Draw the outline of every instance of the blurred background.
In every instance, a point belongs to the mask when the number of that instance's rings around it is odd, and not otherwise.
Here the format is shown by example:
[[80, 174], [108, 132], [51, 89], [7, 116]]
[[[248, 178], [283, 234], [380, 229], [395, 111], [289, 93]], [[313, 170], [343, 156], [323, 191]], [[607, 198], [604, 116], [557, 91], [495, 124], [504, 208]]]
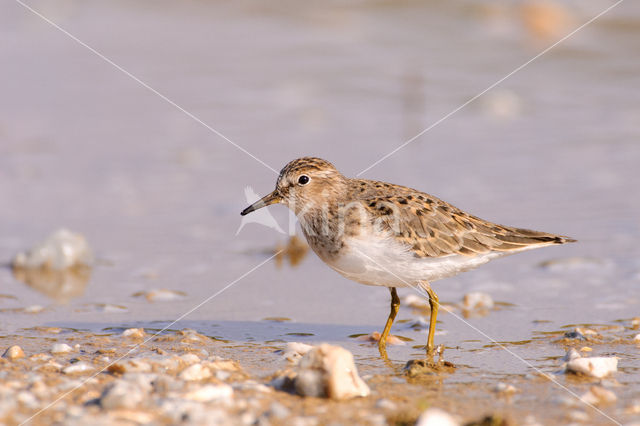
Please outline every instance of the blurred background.
[[[361, 286], [342, 278], [311, 254], [293, 263], [271, 261], [244, 276], [287, 242], [288, 236], [254, 223], [246, 223], [237, 235], [247, 185], [260, 196], [274, 189], [276, 172], [290, 160], [308, 154], [331, 160], [346, 176], [355, 176], [607, 8], [614, 1], [485, 1], [325, 2], [315, 5], [297, 2], [31, 1], [27, 4], [70, 34], [66, 34], [15, 1], [4, 2], [0, 25], [0, 259], [8, 265], [14, 257], [62, 226], [84, 235], [95, 257], [92, 269], [57, 286], [18, 276], [7, 266], [0, 271], [0, 325], [6, 333], [45, 324], [100, 330], [112, 326], [166, 324], [235, 281], [227, 290], [184, 318], [183, 323], [204, 333], [233, 340], [301, 339], [350, 342], [349, 335], [381, 329], [388, 312], [388, 290]], [[576, 323], [608, 323], [638, 315], [640, 272], [640, 171], [640, 55], [640, 5], [627, 0], [360, 176], [407, 185], [433, 194], [487, 220], [573, 236], [580, 243], [522, 254], [434, 284], [442, 302], [458, 302], [468, 291], [483, 291], [510, 307], [470, 321], [498, 341], [518, 340]], [[441, 319], [439, 342], [472, 349], [488, 340], [446, 313]], [[290, 217], [284, 205], [268, 209], [285, 231]], [[404, 333], [424, 345], [425, 331]], [[272, 324], [264, 318], [285, 317], [292, 321]], [[355, 350], [374, 356], [374, 347]]]

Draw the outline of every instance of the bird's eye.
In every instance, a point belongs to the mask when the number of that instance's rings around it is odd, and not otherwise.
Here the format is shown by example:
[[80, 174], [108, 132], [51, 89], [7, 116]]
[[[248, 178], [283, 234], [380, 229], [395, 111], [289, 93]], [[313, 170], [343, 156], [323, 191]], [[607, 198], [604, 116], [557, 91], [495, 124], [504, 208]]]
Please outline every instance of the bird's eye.
[[303, 185], [305, 185], [309, 183], [310, 179], [307, 175], [301, 175], [298, 179], [298, 184]]

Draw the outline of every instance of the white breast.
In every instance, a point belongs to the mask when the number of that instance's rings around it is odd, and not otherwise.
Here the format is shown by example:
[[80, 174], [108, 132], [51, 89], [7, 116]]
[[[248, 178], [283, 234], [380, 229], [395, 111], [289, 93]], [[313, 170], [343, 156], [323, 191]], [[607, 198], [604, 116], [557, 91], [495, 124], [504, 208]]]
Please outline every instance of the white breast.
[[502, 252], [491, 252], [474, 256], [467, 256], [455, 254], [436, 258], [421, 258], [415, 257], [408, 247], [388, 236], [375, 238], [365, 238], [359, 236], [346, 239], [345, 244], [339, 255], [331, 260], [325, 260], [331, 267], [346, 277], [363, 284], [393, 287], [404, 287], [416, 285], [421, 281], [431, 282], [442, 278], [449, 277], [474, 268], [488, 262], [492, 259], [509, 254]]

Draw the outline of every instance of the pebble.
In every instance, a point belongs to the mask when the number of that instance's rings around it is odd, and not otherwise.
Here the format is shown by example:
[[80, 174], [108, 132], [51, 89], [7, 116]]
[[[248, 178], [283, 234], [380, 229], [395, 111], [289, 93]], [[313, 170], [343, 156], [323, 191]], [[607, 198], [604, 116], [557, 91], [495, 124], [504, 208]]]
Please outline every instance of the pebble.
[[239, 364], [235, 361], [231, 360], [221, 360], [217, 359], [212, 361], [204, 361], [203, 364], [204, 365], [212, 370], [216, 370], [234, 372], [238, 372], [243, 371]]
[[282, 420], [290, 416], [291, 412], [289, 409], [282, 404], [276, 401], [271, 403], [269, 410], [269, 416], [277, 419]]
[[107, 369], [110, 373], [117, 373], [121, 374], [128, 373], [140, 373], [151, 372], [152, 368], [151, 364], [144, 359], [128, 359], [119, 361], [110, 365]]
[[234, 389], [241, 391], [246, 391], [244, 390], [252, 391], [260, 393], [269, 393], [273, 392], [273, 388], [269, 386], [259, 383], [254, 380], [247, 380], [242, 382], [237, 382], [233, 384]]
[[375, 404], [375, 407], [386, 411], [395, 411], [397, 408], [397, 404], [388, 399], [384, 398], [377, 400]]
[[428, 300], [424, 297], [419, 296], [415, 294], [408, 294], [403, 300], [403, 304], [410, 307], [415, 309], [426, 310], [430, 309], [430, 305]]
[[512, 385], [502, 382], [498, 382], [494, 388], [493, 387], [494, 392], [505, 394], [511, 394], [519, 392], [519, 389]]
[[490, 295], [486, 293], [480, 292], [471, 292], [464, 295], [462, 305], [464, 310], [475, 310], [492, 309], [494, 306], [494, 302]]
[[65, 374], [73, 374], [86, 372], [94, 370], [93, 366], [84, 362], [78, 362], [63, 368], [62, 371]]
[[110, 423], [123, 424], [121, 423], [130, 424], [149, 424], [153, 422], [153, 414], [140, 411], [128, 410], [123, 410], [121, 409], [116, 411], [111, 412], [110, 414], [116, 422], [111, 421]]
[[[359, 336], [357, 339], [360, 340], [372, 342], [378, 342], [381, 337], [381, 333], [376, 331], [375, 331], [368, 335]], [[406, 345], [406, 343], [402, 340], [396, 336], [392, 335], [387, 335], [387, 345]]]
[[46, 238], [43, 242], [37, 244], [32, 248], [26, 252], [17, 253], [13, 261], [13, 267], [26, 269], [49, 268], [57, 270], [63, 270], [78, 265], [90, 265], [92, 262], [92, 255], [88, 244], [84, 236], [78, 233], [74, 233], [66, 229], [59, 229]]
[[288, 342], [282, 352], [283, 357], [288, 361], [292, 363], [297, 363], [300, 359], [303, 356], [313, 348], [313, 346], [299, 342]]
[[30, 409], [34, 409], [38, 408], [40, 404], [38, 400], [31, 392], [25, 391], [20, 391], [16, 396], [16, 400], [21, 404]]
[[2, 356], [2, 357], [10, 360], [14, 360], [19, 359], [25, 357], [25, 353], [21, 347], [17, 345], [13, 345], [6, 350]]
[[430, 408], [421, 414], [416, 423], [416, 426], [458, 426], [459, 424], [451, 415], [444, 411], [440, 409], [436, 408]]
[[233, 391], [232, 387], [226, 384], [219, 384], [215, 385], [206, 385], [191, 391], [184, 394], [184, 398], [195, 401], [204, 402], [208, 402], [216, 400], [230, 400], [233, 396]]
[[567, 352], [563, 358], [564, 361], [569, 361], [581, 357], [581, 355], [576, 349], [572, 348], [570, 348]]
[[573, 331], [567, 332], [564, 335], [565, 338], [574, 339], [584, 340], [588, 340], [590, 338], [587, 336], [597, 336], [597, 332], [593, 330], [576, 327]]
[[211, 341], [208, 337], [196, 332], [195, 330], [189, 329], [185, 329], [178, 331], [178, 334], [185, 337], [181, 340], [184, 342], [205, 343]]
[[615, 393], [601, 386], [592, 386], [589, 391], [584, 394], [580, 397], [580, 400], [586, 403], [593, 405], [603, 405], [612, 403], [617, 400]]
[[360, 378], [353, 360], [353, 355], [347, 350], [341, 347], [327, 344], [321, 344], [308, 352], [300, 359], [298, 374], [294, 379], [294, 384], [296, 391], [305, 396], [326, 396], [330, 398], [339, 400], [355, 397], [362, 397], [370, 395], [370, 390], [366, 383]]
[[640, 343], [640, 334], [636, 334], [638, 335], [635, 335], [633, 339], [635, 341], [633, 342]]
[[617, 371], [618, 357], [579, 357], [574, 357], [569, 360], [566, 365], [566, 371], [569, 372], [581, 374], [596, 378], [602, 378], [612, 373]]
[[181, 360], [185, 362], [188, 365], [190, 365], [198, 363], [202, 360], [196, 355], [192, 353], [188, 353], [180, 356]]
[[51, 351], [52, 354], [62, 354], [71, 352], [72, 350], [71, 346], [68, 345], [64, 343], [57, 343], [52, 346]]
[[44, 311], [44, 307], [40, 305], [30, 305], [21, 309], [22, 313], [35, 314], [39, 313], [43, 311]]
[[212, 374], [209, 368], [204, 366], [200, 364], [194, 364], [184, 369], [179, 375], [182, 380], [191, 381], [197, 381], [202, 380], [208, 378], [212, 376]]
[[97, 312], [112, 313], [126, 312], [128, 309], [126, 306], [106, 303], [98, 303], [94, 304], [85, 305]]
[[108, 410], [113, 409], [124, 408], [128, 409], [137, 408], [142, 403], [146, 396], [146, 393], [138, 386], [133, 383], [122, 379], [119, 379], [108, 385], [104, 390], [100, 398], [100, 406], [104, 409]]
[[310, 370], [303, 370], [298, 373], [294, 380], [294, 388], [297, 394], [303, 396], [323, 398], [328, 396], [327, 388], [323, 373], [318, 370]]
[[161, 395], [164, 395], [171, 392], [181, 391], [184, 386], [184, 382], [167, 375], [158, 375], [155, 379], [150, 382], [153, 391]]
[[499, 119], [511, 119], [520, 115], [522, 111], [522, 102], [519, 96], [513, 91], [504, 89], [493, 91], [483, 98], [481, 103], [484, 111], [488, 114]]
[[127, 329], [122, 332], [122, 337], [126, 337], [136, 339], [142, 339], [145, 337], [145, 333], [143, 328], [129, 328], [131, 329]]
[[187, 294], [184, 292], [176, 290], [164, 289], [153, 289], [153, 290], [138, 292], [133, 294], [133, 297], [145, 297], [147, 301], [152, 302], [161, 302], [178, 300], [186, 298]]
[[573, 421], [576, 422], [585, 423], [589, 422], [590, 419], [588, 414], [584, 411], [578, 410], [573, 410], [569, 412], [568, 413], [568, 418]]

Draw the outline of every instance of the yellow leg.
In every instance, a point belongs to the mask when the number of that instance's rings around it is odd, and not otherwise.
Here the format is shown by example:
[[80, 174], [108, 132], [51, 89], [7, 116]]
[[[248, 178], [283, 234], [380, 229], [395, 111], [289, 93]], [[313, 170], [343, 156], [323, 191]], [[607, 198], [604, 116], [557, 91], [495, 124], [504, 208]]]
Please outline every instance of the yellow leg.
[[378, 345], [379, 351], [381, 356], [386, 359], [388, 358], [386, 350], [386, 341], [392, 325], [395, 318], [399, 310], [400, 304], [400, 300], [394, 287], [390, 287], [391, 299], [391, 308], [390, 313], [383, 331], [380, 338]]
[[430, 319], [429, 330], [426, 349], [428, 356], [432, 356], [435, 348], [434, 343], [434, 337], [436, 326], [436, 322], [439, 304], [439, 299], [435, 292], [429, 287], [426, 290], [429, 295], [429, 301], [431, 310]]

